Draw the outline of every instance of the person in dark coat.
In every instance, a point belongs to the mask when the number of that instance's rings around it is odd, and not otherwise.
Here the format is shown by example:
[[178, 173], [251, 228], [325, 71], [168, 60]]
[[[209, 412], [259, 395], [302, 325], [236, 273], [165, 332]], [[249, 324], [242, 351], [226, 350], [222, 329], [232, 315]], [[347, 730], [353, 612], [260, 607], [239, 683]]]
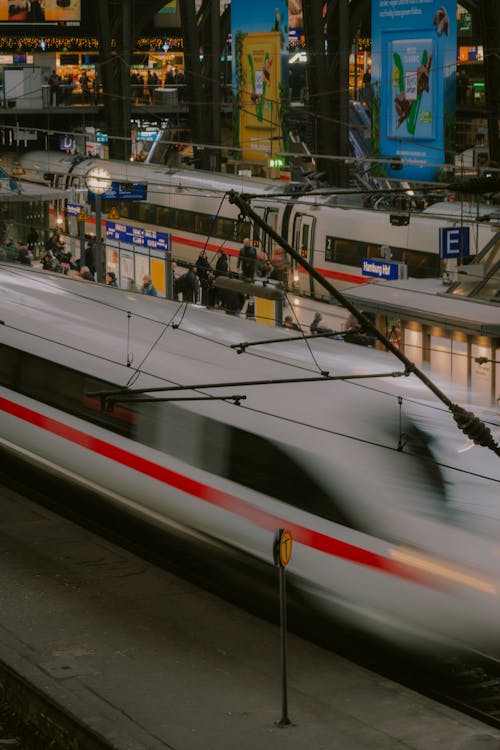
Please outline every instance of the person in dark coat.
[[224, 291], [223, 306], [226, 313], [237, 316], [239, 315], [242, 309], [245, 302], [245, 295], [240, 292], [236, 290], [229, 289]]
[[117, 288], [117, 282], [115, 273], [112, 271], [108, 271], [110, 272], [107, 272], [105, 277], [106, 285]]
[[237, 264], [237, 268], [241, 270], [242, 278], [247, 281], [253, 281], [256, 263], [256, 249], [250, 245], [250, 238], [246, 237], [243, 242], [243, 245], [240, 250]]
[[96, 267], [96, 243], [90, 238], [88, 238], [84, 253], [84, 264], [88, 267], [91, 274], [95, 279]]
[[174, 280], [174, 296], [178, 299], [179, 293], [182, 293], [183, 302], [192, 302], [196, 301], [199, 282], [193, 266], [189, 266], [188, 271]]
[[201, 305], [209, 305], [209, 289], [211, 285], [212, 278], [211, 267], [204, 249], [200, 254], [195, 265], [201, 291]]
[[30, 266], [32, 265], [33, 254], [30, 251], [27, 246], [24, 242], [19, 241], [16, 243], [17, 249], [17, 260], [20, 264]]
[[[227, 255], [220, 247], [217, 252], [217, 258], [214, 270], [214, 279], [221, 277], [228, 277], [229, 273], [229, 264]], [[224, 307], [224, 290], [214, 286], [211, 288], [210, 305], [216, 307]]]

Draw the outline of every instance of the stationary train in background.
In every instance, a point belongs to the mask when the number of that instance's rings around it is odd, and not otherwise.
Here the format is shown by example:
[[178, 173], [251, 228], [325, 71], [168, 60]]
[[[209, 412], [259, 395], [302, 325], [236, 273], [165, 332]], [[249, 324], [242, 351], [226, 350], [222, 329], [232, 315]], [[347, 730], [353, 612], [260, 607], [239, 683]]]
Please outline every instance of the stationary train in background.
[[[97, 164], [108, 171], [113, 182], [129, 185], [147, 185], [147, 199], [139, 201], [103, 200], [104, 218], [111, 210], [124, 224], [171, 232], [174, 259], [193, 263], [202, 249], [206, 249], [210, 259], [221, 245], [231, 257], [237, 255], [244, 237], [250, 236], [256, 246], [271, 254], [273, 249], [269, 237], [240, 217], [238, 209], [228, 201], [228, 191], [235, 191], [251, 196], [252, 207], [275, 230], [326, 277], [342, 288], [367, 281], [361, 270], [363, 258], [387, 257], [406, 263], [409, 277], [435, 277], [440, 276], [439, 229], [445, 227], [470, 226], [471, 255], [478, 255], [492, 240], [493, 234], [483, 209], [458, 203], [436, 203], [421, 211], [388, 209], [377, 210], [355, 206], [352, 194], [334, 190], [317, 194], [297, 192], [298, 185], [267, 180], [146, 164], [74, 157], [60, 152], [10, 152], [0, 155], [0, 166], [24, 181], [39, 183], [67, 191], [74, 187], [77, 202], [85, 202], [86, 175]], [[292, 271], [294, 291], [317, 297], [325, 296], [324, 289], [296, 266]], [[64, 218], [64, 200], [54, 207], [54, 212]], [[94, 233], [95, 227], [86, 229]]]
[[[291, 597], [297, 592], [310, 610], [408, 644], [467, 645], [483, 649], [498, 642], [500, 615], [500, 548], [498, 544], [500, 460], [491, 450], [471, 444], [458, 429], [446, 408], [414, 376], [392, 377], [401, 365], [392, 355], [333, 340], [288, 341], [263, 344], [277, 335], [274, 329], [200, 307], [153, 298], [5, 262], [0, 264], [0, 448], [101, 496], [103, 507], [110, 504], [158, 529], [188, 540], [192, 555], [211, 561], [222, 549], [232, 556], [231, 579], [243, 568], [240, 587], [248, 580], [249, 564], [273, 579], [272, 542], [278, 528], [287, 528], [293, 537], [293, 556], [288, 568]], [[498, 441], [500, 429], [498, 415], [483, 413]], [[233, 345], [254, 340], [260, 344], [239, 355]], [[324, 373], [344, 376], [346, 380], [328, 380]], [[178, 402], [164, 402], [161, 397], [182, 396]], [[355, 374], [374, 378], [354, 380]]]

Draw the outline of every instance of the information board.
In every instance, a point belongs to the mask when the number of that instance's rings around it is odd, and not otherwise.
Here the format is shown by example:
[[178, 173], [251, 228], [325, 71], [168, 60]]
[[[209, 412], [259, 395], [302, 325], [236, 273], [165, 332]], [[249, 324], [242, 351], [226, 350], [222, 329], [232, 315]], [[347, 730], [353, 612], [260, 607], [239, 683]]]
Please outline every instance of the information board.
[[106, 221], [106, 236], [107, 240], [115, 241], [120, 243], [160, 250], [167, 252], [171, 250], [171, 241], [170, 234], [166, 232], [162, 232], [123, 224], [118, 222]]

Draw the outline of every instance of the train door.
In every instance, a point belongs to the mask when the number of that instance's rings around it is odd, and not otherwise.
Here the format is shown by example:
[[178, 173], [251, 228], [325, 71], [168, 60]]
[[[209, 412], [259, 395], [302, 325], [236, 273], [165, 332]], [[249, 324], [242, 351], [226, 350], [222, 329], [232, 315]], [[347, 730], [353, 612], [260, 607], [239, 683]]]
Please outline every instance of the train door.
[[[298, 213], [294, 215], [293, 226], [293, 247], [298, 254], [312, 265], [314, 262], [314, 240], [316, 219], [308, 214]], [[301, 282], [300, 287], [312, 296], [314, 293], [314, 280], [310, 276], [309, 279]], [[300, 269], [297, 267], [297, 263], [293, 261], [292, 272], [294, 281], [299, 278]]]
[[[273, 242], [270, 236], [259, 227], [254, 225], [253, 229], [252, 242], [254, 246], [263, 251], [270, 257], [272, 254], [272, 248]], [[259, 206], [255, 206], [254, 210], [274, 231], [278, 232], [278, 218], [279, 214], [278, 209], [270, 209], [266, 207]]]

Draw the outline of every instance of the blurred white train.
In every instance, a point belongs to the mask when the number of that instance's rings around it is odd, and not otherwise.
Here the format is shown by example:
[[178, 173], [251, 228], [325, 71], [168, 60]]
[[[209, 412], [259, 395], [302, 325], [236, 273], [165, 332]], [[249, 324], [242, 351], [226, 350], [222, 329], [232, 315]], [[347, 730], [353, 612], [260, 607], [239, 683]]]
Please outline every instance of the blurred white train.
[[[497, 642], [500, 617], [500, 546], [497, 538], [479, 530], [481, 514], [497, 513], [500, 461], [490, 450], [469, 444], [442, 405], [412, 376], [394, 379], [390, 374], [402, 368], [394, 356], [332, 340], [288, 341], [257, 346], [240, 355], [230, 345], [275, 337], [276, 330], [214, 311], [148, 297], [62, 276], [0, 263], [0, 445], [4, 449], [101, 494], [103, 500], [159, 528], [237, 552], [272, 565], [273, 535], [278, 528], [290, 529], [294, 543], [289, 572], [293, 585], [321, 612], [406, 643], [468, 644], [478, 648]], [[204, 400], [160, 401], [166, 396], [208, 398]], [[320, 369], [349, 379], [336, 381], [320, 376]], [[375, 373], [377, 378], [357, 381], [348, 376]], [[148, 389], [177, 386], [182, 390], [148, 393]], [[288, 380], [279, 384], [242, 385], [263, 380]], [[498, 440], [499, 418], [492, 415], [491, 427]]]
[[[437, 203], [420, 212], [393, 209], [377, 210], [360, 207], [358, 197], [345, 192], [311, 194], [296, 192], [298, 185], [267, 180], [138, 163], [75, 157], [59, 152], [8, 152], [0, 155], [0, 167], [24, 181], [39, 183], [67, 191], [74, 188], [77, 202], [85, 203], [86, 176], [96, 165], [106, 169], [113, 183], [120, 186], [147, 185], [147, 199], [138, 201], [112, 199], [103, 201], [103, 214], [118, 217], [123, 224], [171, 232], [174, 261], [194, 262], [201, 250], [205, 248], [210, 258], [221, 245], [230, 256], [237, 256], [244, 237], [250, 236], [254, 245], [272, 255], [271, 238], [239, 216], [239, 210], [228, 201], [228, 192], [232, 190], [252, 197], [252, 208], [303, 257], [340, 288], [366, 282], [369, 278], [362, 274], [362, 259], [390, 257], [407, 265], [408, 275], [414, 277], [440, 277], [439, 230], [445, 227], [469, 226], [471, 255], [478, 255], [492, 240], [492, 231], [484, 215], [492, 210], [451, 202]], [[296, 266], [291, 269], [294, 291], [320, 298], [326, 295], [324, 289]], [[66, 198], [54, 205], [54, 216], [65, 217]]]

